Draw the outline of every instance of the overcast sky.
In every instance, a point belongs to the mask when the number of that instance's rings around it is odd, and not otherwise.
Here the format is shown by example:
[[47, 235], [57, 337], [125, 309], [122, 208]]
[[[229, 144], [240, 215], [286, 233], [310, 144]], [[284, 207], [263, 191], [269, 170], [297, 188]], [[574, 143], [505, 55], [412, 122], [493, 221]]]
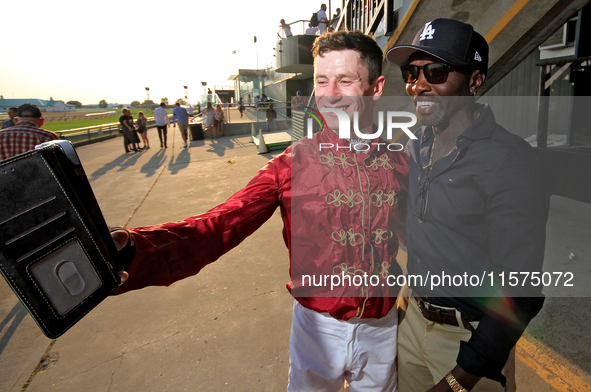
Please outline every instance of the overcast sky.
[[[209, 86], [234, 84], [228, 78], [237, 68], [256, 68], [258, 47], [258, 63], [261, 68], [274, 60], [273, 53], [280, 19], [284, 18], [288, 23], [303, 19], [307, 20], [319, 9], [322, 1], [300, 0], [295, 1], [223, 0], [214, 1], [190, 0], [164, 2], [131, 0], [112, 1], [32, 0], [23, 5], [17, 1], [5, 2], [2, 7], [2, 20], [0, 24], [5, 37], [0, 55], [0, 94], [7, 98], [28, 98], [77, 100], [85, 104], [92, 104], [104, 99], [111, 103], [127, 104], [134, 100], [143, 101], [146, 96], [145, 87], [150, 87], [151, 100], [157, 101], [166, 96], [172, 101], [184, 97], [184, 84], [189, 87], [189, 100], [195, 104], [203, 90], [200, 82], [205, 81]], [[301, 23], [293, 28], [295, 34], [302, 34]], [[333, 1], [332, 14], [340, 1]], [[253, 44], [255, 34], [259, 44]]]

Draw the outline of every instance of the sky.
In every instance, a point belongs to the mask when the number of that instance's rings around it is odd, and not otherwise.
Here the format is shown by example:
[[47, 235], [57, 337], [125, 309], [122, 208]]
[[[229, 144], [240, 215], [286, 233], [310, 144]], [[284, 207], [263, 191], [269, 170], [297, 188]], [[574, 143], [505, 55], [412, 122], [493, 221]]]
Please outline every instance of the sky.
[[[0, 24], [5, 36], [3, 49], [0, 53], [0, 94], [7, 98], [32, 98], [80, 101], [84, 104], [97, 104], [102, 98], [111, 103], [128, 104], [136, 99], [141, 102], [146, 99], [145, 87], [150, 87], [150, 98], [156, 102], [165, 96], [172, 102], [185, 96], [184, 85], [188, 86], [189, 102], [196, 103], [203, 91], [202, 82], [207, 82], [208, 87], [234, 85], [226, 79], [238, 69], [256, 69], [257, 65], [261, 68], [272, 62], [280, 19], [284, 18], [287, 23], [310, 19], [312, 13], [318, 11], [322, 1], [302, 0], [249, 0], [220, 0], [216, 1], [182, 0], [168, 2], [144, 0], [106, 0], [94, 2], [66, 0], [43, 1], [30, 0], [25, 8], [16, 1], [7, 2], [2, 8], [3, 19]], [[302, 22], [292, 25], [293, 34], [302, 34]], [[340, 1], [333, 1], [332, 14]]]

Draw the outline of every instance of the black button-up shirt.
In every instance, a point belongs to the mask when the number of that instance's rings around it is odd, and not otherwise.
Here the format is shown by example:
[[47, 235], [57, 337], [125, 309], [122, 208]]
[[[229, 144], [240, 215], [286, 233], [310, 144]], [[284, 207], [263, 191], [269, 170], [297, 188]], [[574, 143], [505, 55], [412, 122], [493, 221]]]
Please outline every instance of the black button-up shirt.
[[[490, 108], [484, 105], [479, 116], [456, 140], [456, 148], [449, 155], [434, 162], [428, 173], [428, 199], [423, 222], [414, 213], [423, 205], [420, 198], [419, 181], [420, 169], [428, 165], [434, 135], [431, 127], [422, 127], [416, 134], [418, 140], [410, 140], [406, 149], [410, 157], [407, 225], [408, 275], [430, 275], [439, 274], [488, 276], [489, 272], [510, 271], [540, 271], [543, 263], [545, 239], [545, 227], [548, 215], [550, 191], [540, 162], [529, 144], [497, 124]], [[529, 322], [543, 306], [541, 289], [535, 298], [526, 298], [492, 291], [490, 283], [479, 288], [440, 287], [432, 292], [429, 287], [411, 286], [416, 294], [437, 305], [456, 308], [471, 319], [481, 321], [469, 342], [462, 342], [457, 360], [458, 365], [473, 375], [490, 378], [504, 383], [505, 379], [500, 373], [512, 348]], [[426, 187], [423, 177], [421, 187]]]

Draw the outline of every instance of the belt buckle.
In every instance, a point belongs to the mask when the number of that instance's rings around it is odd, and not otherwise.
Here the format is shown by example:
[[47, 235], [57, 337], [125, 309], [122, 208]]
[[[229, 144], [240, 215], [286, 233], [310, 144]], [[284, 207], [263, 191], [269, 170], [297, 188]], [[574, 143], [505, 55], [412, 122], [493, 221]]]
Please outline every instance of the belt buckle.
[[428, 302], [424, 300], [420, 297], [414, 297], [417, 301], [418, 307], [423, 317], [430, 321], [433, 321], [430, 316], [430, 312], [436, 311], [436, 308], [435, 308]]

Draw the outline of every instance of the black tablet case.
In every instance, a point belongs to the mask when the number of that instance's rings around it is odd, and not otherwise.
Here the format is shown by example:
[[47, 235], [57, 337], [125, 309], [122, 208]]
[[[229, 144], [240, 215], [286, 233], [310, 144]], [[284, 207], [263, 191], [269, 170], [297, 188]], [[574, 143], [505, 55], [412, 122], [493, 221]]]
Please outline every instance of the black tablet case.
[[0, 269], [4, 277], [47, 337], [57, 338], [70, 328], [118, 287], [120, 280], [116, 271], [120, 269], [114, 262], [117, 253], [109, 231], [76, 152], [69, 141], [60, 140], [41, 144], [34, 150], [0, 162]]

